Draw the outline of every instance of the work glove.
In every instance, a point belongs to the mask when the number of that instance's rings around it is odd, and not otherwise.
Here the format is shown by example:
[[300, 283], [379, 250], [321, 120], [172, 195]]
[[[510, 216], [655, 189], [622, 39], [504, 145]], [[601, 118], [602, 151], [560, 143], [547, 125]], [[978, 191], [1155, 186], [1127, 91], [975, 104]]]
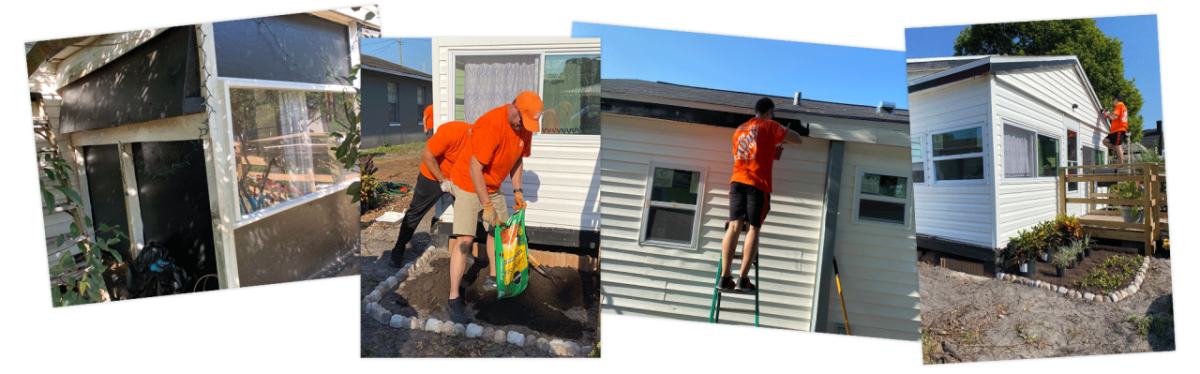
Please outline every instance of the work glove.
[[503, 224], [497, 219], [497, 215], [494, 207], [490, 204], [486, 204], [483, 206], [483, 210], [482, 217], [483, 221], [497, 226], [501, 226]]
[[452, 189], [453, 183], [448, 179], [444, 179], [440, 184], [440, 186], [441, 190], [445, 193], [451, 193], [453, 196], [453, 187]]
[[514, 211], [519, 211], [523, 209], [527, 206], [523, 196], [523, 192], [515, 192], [514, 197], [515, 203], [513, 207]]

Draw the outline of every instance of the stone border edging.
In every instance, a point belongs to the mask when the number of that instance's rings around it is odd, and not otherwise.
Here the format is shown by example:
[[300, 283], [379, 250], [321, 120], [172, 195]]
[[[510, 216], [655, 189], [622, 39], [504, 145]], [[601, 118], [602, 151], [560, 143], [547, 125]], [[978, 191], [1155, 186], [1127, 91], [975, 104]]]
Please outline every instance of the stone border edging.
[[1008, 274], [1001, 272], [997, 273], [996, 279], [1051, 291], [1069, 298], [1099, 303], [1110, 302], [1118, 302], [1131, 296], [1138, 292], [1148, 270], [1152, 257], [1148, 256], [1142, 256], [1144, 260], [1133, 280], [1129, 286], [1105, 295], [1098, 295], [1086, 292], [1082, 293], [1076, 290], [1070, 290], [1063, 286], [1056, 286], [1050, 283], [1039, 280], [1034, 280], [1013, 274]]
[[508, 343], [521, 348], [533, 343], [539, 349], [561, 357], [584, 357], [592, 352], [584, 352], [585, 346], [573, 341], [557, 339], [549, 340], [545, 337], [540, 337], [535, 334], [525, 335], [515, 331], [507, 331], [485, 327], [472, 323], [465, 325], [431, 318], [427, 320], [395, 314], [378, 304], [384, 294], [398, 288], [412, 270], [418, 270], [429, 266], [430, 257], [436, 249], [429, 249], [417, 259], [405, 265], [394, 275], [381, 282], [372, 292], [363, 298], [365, 309], [364, 313], [383, 324], [395, 328], [439, 333], [449, 336], [460, 335], [498, 344]]

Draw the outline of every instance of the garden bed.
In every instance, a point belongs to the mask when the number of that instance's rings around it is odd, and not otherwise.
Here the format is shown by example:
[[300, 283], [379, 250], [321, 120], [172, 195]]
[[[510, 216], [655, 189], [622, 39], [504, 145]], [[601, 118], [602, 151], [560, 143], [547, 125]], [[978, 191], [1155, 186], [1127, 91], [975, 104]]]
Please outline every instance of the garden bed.
[[[1128, 286], [1133, 283], [1137, 270], [1141, 265], [1139, 255], [1094, 248], [1091, 256], [1084, 257], [1083, 261], [1076, 264], [1075, 268], [1066, 268], [1064, 277], [1058, 277], [1056, 268], [1052, 263], [1038, 262], [1034, 274], [1027, 278], [1036, 281], [1040, 281], [1057, 286], [1061, 286], [1082, 292], [1103, 295]], [[1098, 269], [1103, 268], [1107, 261], [1110, 265], [1122, 259], [1112, 259], [1118, 256], [1126, 260], [1131, 264], [1125, 277], [1117, 282], [1104, 287], [1094, 284], [1095, 277], [1089, 278], [1087, 277]], [[1112, 275], [1117, 275], [1121, 273], [1120, 269], [1110, 268], [1103, 270]], [[1006, 271], [1014, 274], [1018, 273], [1017, 265], [1010, 266]], [[1079, 283], [1087, 278], [1088, 282], [1085, 286]]]

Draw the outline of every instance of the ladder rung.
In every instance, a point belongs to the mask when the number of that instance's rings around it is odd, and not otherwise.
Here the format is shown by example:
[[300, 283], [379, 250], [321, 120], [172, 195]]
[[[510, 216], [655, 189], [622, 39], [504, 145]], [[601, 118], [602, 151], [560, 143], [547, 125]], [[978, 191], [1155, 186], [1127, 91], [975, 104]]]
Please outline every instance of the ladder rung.
[[753, 291], [736, 291], [738, 290], [722, 291], [721, 289], [717, 288], [716, 290], [722, 294], [727, 295], [743, 295], [752, 296], [756, 294], [758, 292], [757, 289]]
[[756, 313], [755, 310], [751, 309], [731, 308], [729, 308], [721, 307], [720, 310], [724, 312], [730, 312], [745, 313], [752, 314]]

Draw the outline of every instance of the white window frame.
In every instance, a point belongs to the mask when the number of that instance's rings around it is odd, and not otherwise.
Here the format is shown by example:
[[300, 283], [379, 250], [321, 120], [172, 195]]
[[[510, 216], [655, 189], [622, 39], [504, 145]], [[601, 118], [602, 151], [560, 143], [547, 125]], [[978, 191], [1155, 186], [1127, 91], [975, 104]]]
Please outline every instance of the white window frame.
[[1032, 156], [1031, 160], [1033, 164], [1032, 168], [1034, 175], [1030, 177], [1009, 177], [1005, 176], [1001, 173], [1006, 184], [1013, 184], [1042, 182], [1056, 180], [1058, 174], [1048, 177], [1040, 176], [1040, 151], [1038, 142], [1039, 140], [1038, 136], [1043, 136], [1055, 139], [1058, 143], [1058, 150], [1060, 153], [1058, 158], [1059, 168], [1065, 162], [1061, 153], [1065, 146], [1062, 137], [1053, 135], [1052, 133], [1038, 130], [1011, 120], [1002, 119], [1002, 129], [1005, 125], [1031, 132], [1033, 136], [1031, 147]]
[[[217, 80], [222, 87], [226, 114], [232, 113], [231, 89], [259, 89], [312, 92], [340, 92], [360, 94], [356, 88], [352, 86], [290, 82], [236, 78], [219, 78]], [[240, 209], [233, 214], [237, 219], [234, 230], [332, 194], [341, 192], [360, 179], [357, 177], [276, 205], [247, 214], [241, 214]], [[224, 190], [232, 196], [240, 199], [236, 180], [216, 182], [225, 186]], [[233, 115], [226, 115], [224, 125], [226, 133], [230, 135], [230, 145], [234, 134]], [[236, 161], [219, 160], [220, 167], [229, 167], [236, 171]], [[358, 174], [353, 170], [345, 170], [346, 175], [353, 175]], [[236, 159], [236, 152], [231, 149], [229, 153]]]
[[[451, 112], [455, 111], [456, 86], [453, 75], [453, 70], [457, 63], [457, 57], [482, 56], [525, 55], [538, 55], [538, 72], [537, 93], [540, 97], [544, 94], [545, 66], [546, 56], [593, 54], [600, 55], [602, 51], [598, 48], [574, 48], [552, 49], [513, 49], [509, 50], [499, 49], [490, 49], [480, 50], [455, 48], [448, 51], [448, 65], [451, 70], [451, 77], [447, 88], [448, 94], [447, 99]], [[599, 140], [601, 135], [577, 135], [555, 134], [543, 134], [539, 132], [534, 132], [533, 137], [545, 140]]]
[[[913, 227], [913, 221], [914, 194], [911, 173], [907, 174], [896, 171], [865, 167], [859, 166], [855, 171], [854, 200], [852, 214], [852, 223], [878, 226], [882, 227], [906, 229]], [[907, 182], [906, 189], [906, 198], [902, 199], [898, 198], [869, 194], [865, 194], [861, 191], [863, 178], [867, 173], [886, 176], [906, 178]], [[860, 219], [860, 202], [864, 199], [892, 203], [901, 203], [905, 205], [904, 224], [867, 219]]]
[[[1064, 138], [1061, 142], [1063, 147], [1066, 147], [1067, 153], [1061, 156], [1062, 162], [1066, 166], [1078, 166], [1082, 164], [1083, 153], [1079, 128], [1073, 130], [1069, 128], [1065, 130]], [[1067, 190], [1069, 194], [1079, 195], [1083, 192], [1079, 187], [1081, 182], [1072, 182], [1075, 183], [1075, 187], [1072, 191], [1070, 182], [1067, 185]], [[1070, 149], [1070, 132], [1075, 132], [1075, 149]], [[1069, 158], [1071, 152], [1075, 152], [1076, 160], [1073, 165]], [[1074, 169], [1078, 175], [1081, 169]]]
[[[987, 155], [990, 143], [989, 138], [989, 132], [986, 125], [979, 123], [969, 125], [956, 127], [927, 133], [929, 147], [927, 151], [930, 156], [926, 159], [930, 166], [926, 168], [929, 172], [926, 178], [927, 183], [939, 185], [986, 185], [990, 183], [990, 167]], [[932, 143], [932, 136], [935, 135], [948, 133], [971, 128], [979, 128], [981, 132], [981, 151], [977, 153], [973, 153], [961, 155], [943, 156], [933, 156]], [[946, 160], [971, 158], [980, 157], [984, 168], [983, 173], [983, 178], [979, 179], [963, 180], [941, 180], [937, 178], [937, 171], [936, 162]]]
[[[648, 171], [644, 196], [643, 212], [638, 237], [639, 245], [649, 245], [674, 248], [693, 249], [698, 248], [699, 240], [699, 233], [703, 216], [703, 209], [706, 187], [707, 167], [699, 166], [651, 162]], [[654, 173], [657, 168], [662, 168], [693, 172], [699, 172], [699, 178], [696, 205], [651, 201]], [[650, 239], [646, 239], [649, 214], [650, 207], [685, 209], [694, 209], [691, 243], [686, 244]]]
[[927, 154], [928, 150], [926, 135], [923, 131], [922, 133], [912, 134], [910, 137], [910, 147], [914, 139], [921, 147], [919, 157], [910, 161], [913, 163], [921, 162], [923, 166], [924, 177], [922, 182], [916, 182], [915, 179], [910, 177], [910, 181], [912, 185], [922, 185], [926, 186], [930, 184], [932, 179], [932, 174], [930, 173], [931, 165]]
[[396, 109], [396, 122], [388, 121], [388, 127], [399, 127], [404, 125], [400, 121], [400, 83], [392, 82], [384, 82], [384, 85], [387, 87], [383, 90], [390, 89], [392, 85], [396, 85], [396, 107], [394, 108], [391, 107], [392, 103], [390, 101], [388, 104], [388, 111], [391, 111], [391, 109]]

